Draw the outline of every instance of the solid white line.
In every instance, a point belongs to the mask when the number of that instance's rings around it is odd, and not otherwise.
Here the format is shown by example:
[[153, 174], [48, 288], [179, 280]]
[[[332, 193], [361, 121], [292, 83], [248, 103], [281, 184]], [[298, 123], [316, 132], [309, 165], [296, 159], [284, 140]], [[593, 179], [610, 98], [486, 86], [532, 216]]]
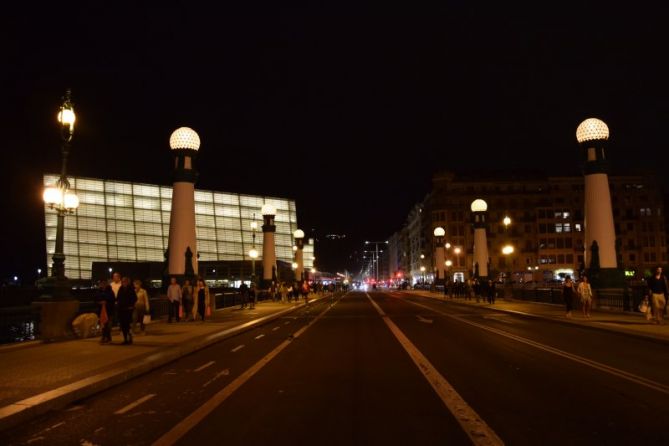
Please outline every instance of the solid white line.
[[445, 405], [453, 415], [474, 445], [504, 445], [503, 441], [496, 434], [463, 399], [452, 386], [437, 370], [429, 361], [391, 320], [367, 292], [366, 296], [382, 318], [390, 330], [402, 346]]
[[211, 361], [207, 363], [194, 370], [194, 372], [199, 372], [214, 364], [215, 362], [216, 361]]
[[236, 352], [244, 348], [246, 346], [244, 345], [240, 345], [231, 350], [231, 352]]
[[464, 319], [464, 318], [449, 314], [443, 312], [418, 303], [407, 300], [405, 301], [420, 307], [425, 308], [447, 317], [457, 320], [461, 322], [508, 338], [516, 341], [559, 356], [604, 372], [669, 395], [669, 386], [602, 363], [543, 344], [508, 332]]
[[151, 399], [157, 395], [155, 394], [149, 394], [122, 408], [115, 412], [114, 413], [114, 414], [119, 415], [121, 415], [133, 409], [143, 403]]
[[265, 334], [261, 334], [255, 337], [256, 340], [260, 339], [265, 336]]
[[[221, 390], [205, 403], [194, 411], [187, 417], [154, 442], [152, 446], [170, 446], [174, 444], [198, 424], [220, 405], [239, 388], [258, 372], [290, 344], [292, 340], [286, 340]], [[293, 334], [293, 339], [300, 337], [305, 331], [319, 320], [323, 315], [329, 311], [332, 307], [326, 306], [323, 312], [302, 328]]]
[[275, 326], [272, 330], [273, 331], [275, 331], [281, 328], [278, 326], [276, 328]]

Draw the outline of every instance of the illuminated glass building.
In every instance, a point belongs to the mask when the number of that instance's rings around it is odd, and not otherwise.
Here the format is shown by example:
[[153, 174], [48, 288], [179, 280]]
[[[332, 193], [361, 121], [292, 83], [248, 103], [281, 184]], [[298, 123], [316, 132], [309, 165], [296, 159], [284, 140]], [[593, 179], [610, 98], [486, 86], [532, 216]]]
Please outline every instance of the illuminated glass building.
[[[80, 200], [80, 205], [75, 214], [65, 217], [64, 245], [66, 276], [71, 279], [91, 279], [92, 262], [163, 262], [168, 243], [172, 190], [172, 186], [165, 186], [89, 178], [69, 177], [70, 184]], [[259, 230], [253, 231], [250, 223], [255, 219], [262, 226], [260, 211], [263, 204], [270, 203], [277, 209], [275, 242], [277, 261], [293, 263], [292, 234], [297, 228], [296, 201], [288, 199], [212, 191], [195, 190], [195, 203], [197, 246], [200, 261], [251, 261], [248, 252], [254, 245], [254, 233], [256, 249], [262, 254], [263, 233]], [[57, 213], [45, 206], [45, 219], [47, 263], [50, 275], [55, 246]], [[305, 268], [312, 268], [314, 255], [313, 243], [305, 243], [304, 250]], [[58, 175], [44, 175], [44, 186], [54, 184]]]

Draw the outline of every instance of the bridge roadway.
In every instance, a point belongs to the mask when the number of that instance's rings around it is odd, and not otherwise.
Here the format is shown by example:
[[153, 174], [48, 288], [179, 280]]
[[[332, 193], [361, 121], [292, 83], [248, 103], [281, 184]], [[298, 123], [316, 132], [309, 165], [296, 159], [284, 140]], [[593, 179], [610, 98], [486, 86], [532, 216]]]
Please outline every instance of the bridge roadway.
[[388, 292], [351, 292], [336, 300], [323, 299], [273, 322], [226, 340], [135, 379], [0, 434], [0, 445], [112, 445], [213, 444], [236, 445], [281, 444], [299, 445], [442, 444], [512, 444], [516, 445], [613, 444], [669, 444], [669, 431], [666, 420], [669, 409], [669, 357], [666, 344], [615, 333], [568, 325], [392, 291]]

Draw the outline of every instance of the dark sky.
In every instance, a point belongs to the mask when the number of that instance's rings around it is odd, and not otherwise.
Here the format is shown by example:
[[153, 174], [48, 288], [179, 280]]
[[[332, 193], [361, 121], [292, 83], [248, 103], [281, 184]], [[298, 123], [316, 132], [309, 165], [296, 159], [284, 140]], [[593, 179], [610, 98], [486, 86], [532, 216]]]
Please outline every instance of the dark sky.
[[[29, 276], [45, 262], [40, 175], [60, 169], [60, 150], [55, 115], [65, 88], [72, 88], [78, 119], [69, 169], [70, 174], [165, 184], [172, 182], [168, 138], [174, 128], [185, 125], [195, 128], [202, 138], [199, 188], [296, 198], [299, 224], [308, 234], [313, 229], [322, 243], [317, 248], [321, 270], [351, 268], [346, 259], [366, 239], [381, 240], [400, 228], [411, 206], [428, 192], [432, 173], [443, 169], [536, 168], [558, 172], [578, 169], [579, 155], [574, 135], [577, 124], [593, 115], [606, 121], [611, 129], [610, 160], [621, 167], [648, 167], [667, 176], [666, 128], [669, 117], [667, 10], [582, 2], [573, 7], [538, 2], [534, 10], [504, 2], [497, 6], [444, 1], [441, 9], [386, 9], [321, 5], [305, 9], [252, 6], [198, 6], [194, 1], [155, 6], [124, 6], [117, 2], [91, 2], [79, 7], [58, 4], [3, 11], [1, 80], [4, 87], [2, 114], [3, 139], [2, 254], [0, 274]], [[347, 234], [345, 241], [325, 241], [324, 234]]]

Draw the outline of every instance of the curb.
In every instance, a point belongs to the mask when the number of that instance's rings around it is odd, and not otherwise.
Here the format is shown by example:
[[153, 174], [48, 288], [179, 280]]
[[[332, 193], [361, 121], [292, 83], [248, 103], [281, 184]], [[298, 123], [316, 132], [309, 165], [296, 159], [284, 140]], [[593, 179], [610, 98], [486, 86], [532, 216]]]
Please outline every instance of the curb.
[[[669, 344], [669, 339], [651, 334], [645, 334], [596, 325], [590, 325], [586, 323], [575, 320], [558, 319], [553, 317], [514, 310], [498, 308], [490, 306], [486, 307], [481, 307], [452, 300], [443, 300], [436, 296], [418, 294], [416, 295], [444, 302], [448, 302], [456, 305], [477, 308], [484, 308], [499, 312], [515, 314], [520, 316], [540, 319], [569, 326], [577, 326], [583, 328], [624, 335], [658, 343], [666, 345]], [[597, 323], [595, 320], [591, 322]]]
[[[279, 318], [306, 305], [302, 303], [280, 311], [203, 337], [147, 356], [131, 367], [120, 367], [47, 391], [0, 408], [0, 432], [51, 410], [59, 409], [70, 403], [90, 396], [169, 363], [189, 354], [203, 349], [211, 345]], [[309, 302], [314, 302], [320, 299], [313, 299]]]

